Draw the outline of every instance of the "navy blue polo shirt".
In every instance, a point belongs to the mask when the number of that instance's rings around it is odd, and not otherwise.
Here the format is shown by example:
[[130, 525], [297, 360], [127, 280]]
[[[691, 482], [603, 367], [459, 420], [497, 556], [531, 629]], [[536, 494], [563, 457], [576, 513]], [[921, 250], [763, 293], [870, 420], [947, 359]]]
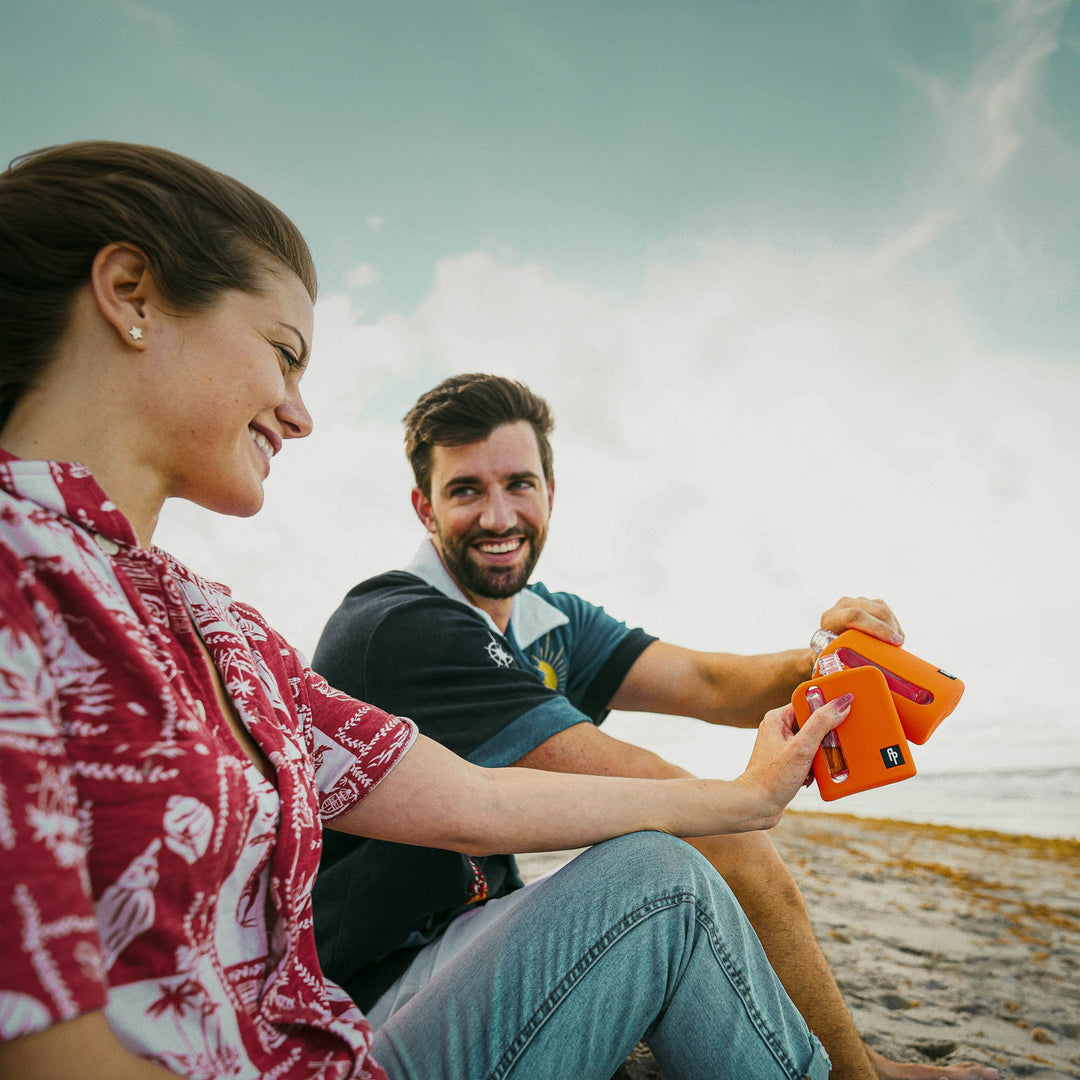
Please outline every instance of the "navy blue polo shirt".
[[[425, 541], [409, 569], [379, 575], [354, 587], [328, 621], [315, 652], [313, 668], [344, 693], [415, 721], [423, 732], [474, 763], [489, 767], [510, 765], [556, 733], [581, 722], [599, 723], [607, 716], [607, 706], [636, 659], [655, 638], [614, 619], [601, 608], [568, 593], [552, 593], [540, 584], [527, 585], [515, 598], [508, 630], [504, 635], [486, 613], [470, 604], [444, 567], [431, 541]], [[319, 876], [314, 891], [316, 937], [323, 969], [365, 1008], [404, 970], [415, 951], [434, 936], [477, 895], [498, 896], [521, 886], [513, 856], [468, 857], [449, 852], [369, 840], [327, 830]]]

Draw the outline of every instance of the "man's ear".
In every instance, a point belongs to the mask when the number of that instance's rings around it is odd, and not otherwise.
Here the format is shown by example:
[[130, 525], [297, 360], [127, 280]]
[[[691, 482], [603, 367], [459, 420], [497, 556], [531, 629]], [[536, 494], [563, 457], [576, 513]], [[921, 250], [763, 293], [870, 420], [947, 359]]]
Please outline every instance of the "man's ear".
[[548, 481], [547, 485], [548, 497], [548, 503], [549, 515], [552, 513], [555, 490], [555, 481], [553, 475]]
[[412, 504], [415, 512], [427, 531], [434, 535], [438, 531], [430, 501], [419, 487], [414, 487], [412, 491]]
[[148, 260], [139, 249], [127, 244], [113, 243], [101, 249], [95, 257], [91, 270], [91, 285], [95, 301], [102, 316], [113, 328], [125, 345], [142, 350], [151, 332], [152, 307], [148, 301], [155, 292]]

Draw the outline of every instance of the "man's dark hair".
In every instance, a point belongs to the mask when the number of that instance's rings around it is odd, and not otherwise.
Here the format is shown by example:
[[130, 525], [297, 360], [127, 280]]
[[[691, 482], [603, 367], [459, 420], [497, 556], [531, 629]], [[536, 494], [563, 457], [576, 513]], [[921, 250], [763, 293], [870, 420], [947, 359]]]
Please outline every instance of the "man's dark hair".
[[413, 470], [416, 483], [426, 497], [430, 498], [433, 447], [438, 446], [458, 446], [484, 440], [500, 425], [526, 420], [534, 430], [539, 448], [545, 481], [550, 487], [553, 477], [553, 455], [548, 437], [554, 428], [554, 421], [548, 403], [521, 383], [504, 377], [487, 374], [461, 374], [447, 379], [421, 397], [404, 418], [406, 452]]

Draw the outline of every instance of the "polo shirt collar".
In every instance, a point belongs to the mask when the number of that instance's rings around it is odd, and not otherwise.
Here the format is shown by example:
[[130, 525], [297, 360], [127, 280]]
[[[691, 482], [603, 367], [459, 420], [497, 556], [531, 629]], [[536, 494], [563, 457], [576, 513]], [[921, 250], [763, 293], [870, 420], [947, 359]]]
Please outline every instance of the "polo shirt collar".
[[[519, 647], [524, 648], [556, 628], [569, 622], [569, 617], [526, 586], [513, 597], [510, 622], [510, 628]], [[501, 634], [493, 619], [484, 611], [470, 602], [444, 565], [432, 541], [428, 538], [423, 541], [413, 560], [404, 570], [417, 577], [449, 598], [465, 605], [479, 614], [493, 632]]]

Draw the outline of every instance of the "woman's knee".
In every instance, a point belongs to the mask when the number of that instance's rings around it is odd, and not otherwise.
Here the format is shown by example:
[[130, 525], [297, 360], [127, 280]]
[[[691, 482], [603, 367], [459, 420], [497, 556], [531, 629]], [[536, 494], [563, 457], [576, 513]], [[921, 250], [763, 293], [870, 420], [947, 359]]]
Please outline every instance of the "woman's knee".
[[619, 836], [594, 846], [589, 852], [605, 867], [625, 869], [627, 876], [634, 877], [651, 876], [655, 873], [668, 873], [677, 870], [689, 861], [694, 853], [685, 842], [666, 833], [654, 831], [642, 831]]
[[731, 893], [722, 877], [700, 853], [682, 840], [661, 832], [648, 831], [629, 834], [610, 840], [591, 849], [598, 863], [598, 871], [612, 887], [622, 884], [645, 897], [681, 894], [704, 898], [713, 903], [719, 896], [726, 902]]

